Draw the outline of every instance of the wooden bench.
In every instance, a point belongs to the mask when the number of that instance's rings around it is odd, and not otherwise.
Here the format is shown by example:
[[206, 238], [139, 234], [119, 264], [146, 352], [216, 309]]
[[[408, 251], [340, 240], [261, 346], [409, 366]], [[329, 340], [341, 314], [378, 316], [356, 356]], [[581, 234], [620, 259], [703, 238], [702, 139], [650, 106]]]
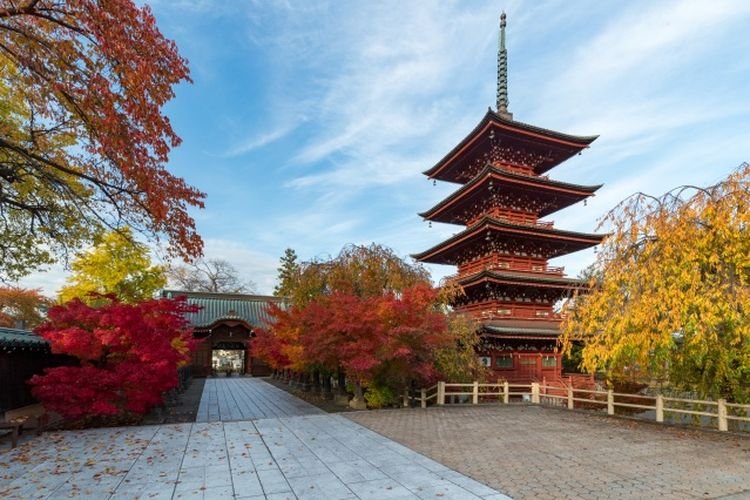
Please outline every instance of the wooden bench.
[[6, 411], [3, 419], [0, 423], [0, 434], [11, 434], [11, 447], [16, 448], [19, 436], [23, 433], [24, 427], [29, 428], [34, 428], [39, 436], [45, 429], [49, 422], [49, 417], [43, 406], [39, 404], [35, 404]]
[[19, 437], [21, 433], [23, 424], [26, 421], [4, 421], [0, 423], [0, 436], [11, 434], [11, 448], [15, 448], [17, 445]]

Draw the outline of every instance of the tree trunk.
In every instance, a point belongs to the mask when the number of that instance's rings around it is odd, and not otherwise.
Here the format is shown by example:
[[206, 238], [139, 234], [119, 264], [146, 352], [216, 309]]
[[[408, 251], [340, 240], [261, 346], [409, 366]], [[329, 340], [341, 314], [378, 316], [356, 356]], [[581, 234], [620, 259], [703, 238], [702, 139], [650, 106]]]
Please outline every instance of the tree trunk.
[[321, 384], [320, 380], [321, 376], [321, 374], [319, 370], [314, 370], [312, 373], [312, 391], [316, 393], [320, 393]]
[[363, 410], [367, 409], [366, 403], [364, 399], [363, 392], [361, 385], [358, 381], [355, 385], [355, 389], [354, 396], [350, 402], [349, 401], [349, 406], [354, 409]]
[[333, 395], [331, 378], [331, 374], [322, 374], [322, 378], [321, 395], [323, 398], [328, 400], [333, 399]]
[[334, 399], [336, 404], [342, 406], [347, 406], [349, 402], [349, 396], [346, 390], [346, 377], [344, 371], [339, 367], [337, 374], [337, 388]]

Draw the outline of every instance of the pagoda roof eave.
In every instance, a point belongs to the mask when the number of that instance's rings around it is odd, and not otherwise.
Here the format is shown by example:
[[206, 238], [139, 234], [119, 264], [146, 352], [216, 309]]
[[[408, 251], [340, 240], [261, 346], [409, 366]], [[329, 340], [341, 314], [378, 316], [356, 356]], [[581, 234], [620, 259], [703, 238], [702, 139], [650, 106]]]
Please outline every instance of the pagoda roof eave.
[[[428, 210], [417, 215], [429, 220], [436, 215], [444, 208], [452, 204], [485, 180], [490, 176], [501, 180], [504, 178], [510, 180], [512, 184], [519, 185], [525, 184], [553, 192], [565, 191], [574, 196], [578, 196], [582, 199], [592, 195], [604, 185], [579, 185], [538, 177], [529, 176], [507, 171], [487, 163], [485, 168], [472, 180], [463, 185], [453, 193]], [[557, 210], [553, 210], [542, 214], [546, 215]], [[561, 209], [570, 205], [561, 205]]]
[[598, 135], [588, 136], [577, 136], [563, 133], [505, 118], [491, 109], [489, 107], [487, 112], [474, 129], [449, 152], [431, 168], [422, 173], [431, 178], [447, 163], [459, 152], [467, 145], [475, 139], [478, 135], [489, 123], [493, 122], [504, 128], [508, 128], [512, 130], [516, 130], [527, 135], [548, 140], [562, 144], [583, 149], [589, 146], [592, 142], [598, 138]]
[[410, 255], [420, 262], [426, 262], [440, 252], [444, 251], [461, 242], [476, 236], [480, 232], [492, 228], [501, 231], [532, 237], [547, 237], [551, 240], [567, 241], [580, 243], [584, 245], [581, 249], [599, 244], [608, 235], [602, 235], [561, 230], [521, 224], [516, 224], [499, 220], [492, 217], [485, 216], [472, 226], [444, 241], [423, 252]]
[[510, 271], [485, 270], [459, 278], [455, 281], [462, 286], [470, 286], [489, 281], [501, 281], [510, 282], [516, 284], [523, 284], [528, 283], [537, 286], [543, 286], [555, 288], [574, 289], [586, 288], [587, 285], [585, 281], [574, 278], [569, 278], [557, 276], [549, 276], [541, 274], [517, 272]]
[[487, 336], [496, 336], [496, 338], [502, 338], [508, 335], [523, 335], [549, 337], [557, 337], [560, 333], [560, 329], [526, 328], [500, 327], [498, 326], [484, 326], [483, 329], [489, 333]]
[[539, 338], [551, 337], [553, 339], [557, 338], [560, 334], [560, 325], [559, 321], [553, 322], [544, 322], [536, 320], [489, 320], [481, 323], [480, 330], [480, 335], [492, 338], [505, 338], [519, 336], [527, 336]]

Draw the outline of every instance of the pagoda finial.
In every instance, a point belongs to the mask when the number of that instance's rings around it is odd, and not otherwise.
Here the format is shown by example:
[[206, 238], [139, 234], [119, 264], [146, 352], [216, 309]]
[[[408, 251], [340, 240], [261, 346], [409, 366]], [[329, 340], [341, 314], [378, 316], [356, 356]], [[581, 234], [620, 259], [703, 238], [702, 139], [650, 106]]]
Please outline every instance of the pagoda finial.
[[507, 53], [505, 46], [506, 13], [503, 11], [500, 17], [499, 43], [497, 65], [497, 112], [501, 117], [512, 120], [512, 114], [508, 110], [508, 80]]

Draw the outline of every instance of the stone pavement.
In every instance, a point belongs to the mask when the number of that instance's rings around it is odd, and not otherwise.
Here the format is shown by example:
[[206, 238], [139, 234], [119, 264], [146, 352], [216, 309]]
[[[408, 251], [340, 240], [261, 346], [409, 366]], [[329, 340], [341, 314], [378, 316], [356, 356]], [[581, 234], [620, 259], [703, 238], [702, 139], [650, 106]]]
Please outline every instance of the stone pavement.
[[536, 406], [488, 406], [376, 411], [349, 413], [347, 417], [475, 479], [481, 481], [518, 499], [599, 498], [717, 498], [750, 499], [750, 435], [732, 435], [645, 423]]
[[325, 414], [260, 380], [244, 379], [216, 379], [207, 381], [204, 397], [210, 400], [208, 415], [217, 407], [219, 417], [231, 419], [256, 412], [291, 415], [308, 412], [312, 414], [250, 420], [97, 429], [48, 433], [0, 455], [0, 498], [180, 499], [185, 498], [220, 499], [244, 498], [253, 499], [415, 499], [420, 498], [501, 500], [508, 497], [339, 415]]
[[273, 386], [258, 378], [240, 377], [236, 378], [208, 378], [205, 383], [196, 421], [201, 422], [232, 421], [319, 414], [324, 414], [320, 409]]

